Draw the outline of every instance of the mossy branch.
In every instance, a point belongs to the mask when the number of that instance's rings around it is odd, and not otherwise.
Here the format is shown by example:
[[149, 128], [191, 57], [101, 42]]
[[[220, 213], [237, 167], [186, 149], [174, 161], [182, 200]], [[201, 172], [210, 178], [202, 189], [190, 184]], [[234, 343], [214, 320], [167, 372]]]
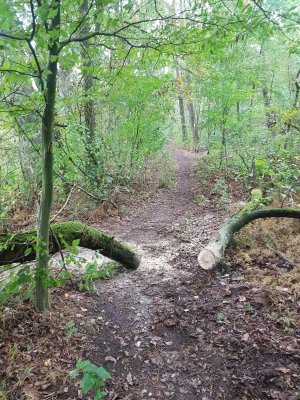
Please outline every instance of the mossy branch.
[[[65, 248], [65, 243], [72, 245], [73, 240], [80, 240], [80, 246], [86, 248], [100, 252], [101, 254], [122, 264], [125, 268], [132, 269], [139, 268], [140, 260], [137, 254], [127, 246], [118, 241], [113, 237], [102, 232], [92, 227], [83, 224], [79, 222], [65, 222], [51, 225], [52, 234], [50, 234], [49, 254], [53, 254], [59, 251], [59, 247], [53, 236], [54, 234], [57, 239], [61, 248]], [[11, 233], [0, 234], [0, 265], [15, 263], [22, 263], [35, 260], [36, 256], [36, 250], [35, 252], [37, 234], [36, 229], [25, 233], [9, 234]]]

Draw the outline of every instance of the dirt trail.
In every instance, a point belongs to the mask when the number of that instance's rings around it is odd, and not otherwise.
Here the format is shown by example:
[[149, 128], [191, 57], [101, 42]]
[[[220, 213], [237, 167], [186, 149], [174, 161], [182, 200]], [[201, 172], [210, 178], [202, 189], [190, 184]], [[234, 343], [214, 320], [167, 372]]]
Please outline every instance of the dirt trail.
[[273, 339], [263, 315], [258, 311], [253, 315], [244, 311], [241, 295], [252, 301], [255, 294], [237, 273], [214, 277], [198, 269], [197, 254], [202, 244], [208, 239], [224, 217], [226, 212], [219, 213], [209, 205], [199, 206], [194, 200], [200, 189], [199, 179], [195, 174], [196, 156], [192, 153], [174, 148], [174, 156], [177, 167], [175, 187], [169, 190], [159, 189], [144, 203], [124, 218], [110, 218], [97, 226], [134, 246], [142, 256], [142, 263], [138, 271], [123, 273], [108, 282], [98, 282], [99, 299], [93, 314], [103, 321], [103, 328], [92, 344], [89, 358], [108, 369], [113, 377], [109, 389], [109, 399], [173, 399], [177, 400], [252, 399], [286, 399], [290, 397], [273, 397], [268, 393], [290, 393], [280, 380], [279, 388], [271, 386], [268, 376], [264, 377], [260, 371], [268, 371], [274, 361], [282, 368], [295, 368], [293, 362], [285, 355], [281, 356], [276, 348], [268, 345]]
[[142, 263], [137, 272], [128, 274], [126, 278], [119, 276], [113, 283], [109, 289], [113, 290], [116, 285], [132, 284], [135, 288], [139, 287], [143, 288], [153, 283], [157, 284], [186, 274], [186, 272], [173, 267], [172, 260], [182, 245], [182, 241], [178, 237], [181, 233], [176, 231], [176, 224], [186, 220], [186, 224], [195, 215], [199, 214], [199, 208], [195, 202], [195, 197], [199, 191], [199, 180], [195, 175], [195, 154], [186, 151], [173, 148], [173, 152], [176, 165], [176, 184], [171, 190], [159, 189], [145, 202], [124, 218], [107, 220], [99, 227], [135, 247], [142, 256]]
[[[176, 184], [171, 190], [159, 189], [142, 205], [124, 218], [107, 220], [99, 227], [134, 246], [142, 256], [142, 263], [137, 271], [119, 275], [108, 283], [99, 285], [100, 298], [105, 299], [102, 303], [106, 325], [103, 333], [106, 344], [102, 345], [103, 335], [98, 343], [105, 355], [119, 359], [113, 369], [111, 364], [107, 366], [120, 385], [120, 394], [115, 387], [113, 393], [119, 394], [120, 398], [136, 399], [145, 398], [174, 398], [183, 399], [199, 397], [187, 397], [185, 383], [181, 389], [183, 393], [174, 394], [176, 380], [180, 379], [175, 371], [185, 353], [185, 333], [175, 330], [178, 321], [167, 311], [174, 308], [172, 287], [180, 287], [188, 283], [192, 276], [191, 272], [177, 267], [173, 261], [179, 254], [185, 243], [180, 238], [181, 230], [179, 225], [183, 223], [183, 230], [198, 216], [200, 210], [195, 201], [195, 197], [199, 192], [199, 179], [195, 174], [195, 166], [196, 154], [173, 148], [173, 152], [176, 165]], [[196, 252], [193, 261], [196, 265]]]
[[107, 220], [101, 226], [121, 239], [133, 242], [140, 246], [148, 247], [154, 244], [161, 246], [157, 239], [161, 237], [172, 241], [174, 238], [172, 234], [172, 227], [174, 223], [190, 212], [198, 212], [194, 199], [195, 195], [199, 193], [199, 179], [194, 175], [195, 167], [195, 161], [197, 156], [193, 153], [172, 147], [176, 168], [176, 185], [171, 190], [158, 190], [145, 202], [136, 210], [125, 218], [116, 221], [113, 219]]

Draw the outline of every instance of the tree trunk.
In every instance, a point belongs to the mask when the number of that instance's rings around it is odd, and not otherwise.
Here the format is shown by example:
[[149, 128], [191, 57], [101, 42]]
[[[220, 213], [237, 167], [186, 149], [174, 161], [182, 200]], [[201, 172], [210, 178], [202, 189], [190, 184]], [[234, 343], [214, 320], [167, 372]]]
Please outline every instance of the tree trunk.
[[192, 101], [190, 101], [188, 105], [189, 114], [190, 118], [190, 122], [192, 130], [193, 136], [193, 150], [197, 152], [199, 151], [199, 137], [198, 122], [195, 114], [195, 110], [194, 105]]
[[224, 263], [224, 257], [225, 251], [235, 233], [251, 222], [259, 218], [282, 217], [300, 219], [300, 210], [294, 209], [287, 209], [279, 208], [258, 210], [254, 211], [259, 205], [261, 203], [262, 195], [261, 190], [252, 190], [252, 200], [239, 212], [230, 218], [222, 225], [214, 239], [210, 241], [206, 247], [199, 253], [198, 262], [203, 269], [210, 270], [223, 263]]
[[183, 90], [181, 81], [181, 77], [179, 68], [177, 65], [176, 70], [177, 83], [178, 93], [178, 98], [180, 117], [181, 121], [182, 137], [183, 142], [186, 142], [187, 140], [187, 129], [186, 122], [185, 111], [183, 95]]
[[[93, 250], [98, 250], [101, 254], [118, 262], [128, 269], [137, 269], [140, 263], [140, 260], [136, 253], [128, 247], [115, 239], [111, 236], [104, 233], [96, 229], [78, 222], [65, 222], [51, 225], [51, 232], [48, 237], [49, 249], [48, 254], [53, 254], [59, 250], [56, 240], [58, 241], [61, 249], [65, 248], [66, 244], [71, 246], [74, 240], [80, 240], [80, 246]], [[36, 253], [33, 247], [36, 245], [35, 239], [37, 232], [34, 230], [29, 232], [14, 234], [8, 233], [0, 234], [0, 265], [15, 263], [22, 263], [32, 261], [36, 258]]]
[[[223, 164], [224, 158], [226, 161], [227, 153], [227, 149], [226, 130], [226, 121], [228, 113], [225, 107], [223, 110], [223, 117], [221, 123], [221, 138], [222, 148], [220, 154], [220, 168]], [[226, 165], [227, 167], [227, 164]]]
[[[41, 134], [42, 138], [42, 190], [39, 211], [37, 236], [39, 249], [37, 253], [37, 261], [35, 277], [36, 281], [36, 300], [35, 298], [36, 307], [40, 312], [50, 308], [48, 288], [47, 286], [48, 274], [49, 248], [49, 234], [50, 216], [53, 194], [53, 131], [57, 76], [57, 71], [59, 48], [59, 35], [55, 34], [56, 39], [49, 42], [48, 51], [48, 61], [47, 70], [49, 71], [46, 82], [45, 99], [46, 102], [42, 118], [42, 130]], [[59, 31], [60, 25], [60, 0], [56, 0], [52, 2], [52, 9], [56, 11], [56, 14], [51, 22], [50, 31], [55, 32]]]
[[181, 120], [182, 136], [183, 142], [186, 142], [187, 140], [187, 132], [185, 115], [184, 102], [183, 98], [180, 94], [178, 98], [179, 104], [180, 116]]
[[[296, 74], [295, 80], [294, 85], [295, 83], [295, 95], [292, 106], [291, 111], [293, 111], [297, 110], [297, 107], [299, 99], [300, 88], [300, 84], [298, 81], [300, 77], [300, 69], [299, 69]], [[289, 133], [292, 127], [296, 128], [297, 131], [297, 129], [298, 128], [293, 125], [291, 120], [288, 120], [287, 123], [287, 132]], [[287, 139], [284, 147], [286, 150], [287, 146]]]
[[[84, 135], [85, 133], [84, 141], [88, 159], [87, 162], [87, 167], [88, 173], [92, 178], [90, 183], [92, 184], [99, 183], [98, 170], [98, 162], [95, 153], [95, 134], [96, 126], [95, 103], [91, 96], [91, 91], [93, 87], [93, 78], [91, 73], [89, 70], [92, 66], [92, 62], [89, 55], [90, 44], [88, 40], [82, 43], [82, 51], [81, 53], [83, 61], [83, 69], [82, 73], [83, 77], [83, 85], [84, 95], [86, 98], [84, 104], [84, 114], [85, 128]], [[89, 10], [89, 4], [87, 0], [84, 1], [81, 7], [81, 11], [83, 15]], [[84, 21], [81, 33], [84, 35], [89, 32], [89, 27]]]
[[270, 99], [268, 93], [268, 91], [266, 87], [263, 87], [262, 91], [264, 102], [265, 111], [266, 119], [266, 127], [267, 125], [268, 129], [271, 129], [273, 125], [272, 116], [271, 112], [270, 111]]

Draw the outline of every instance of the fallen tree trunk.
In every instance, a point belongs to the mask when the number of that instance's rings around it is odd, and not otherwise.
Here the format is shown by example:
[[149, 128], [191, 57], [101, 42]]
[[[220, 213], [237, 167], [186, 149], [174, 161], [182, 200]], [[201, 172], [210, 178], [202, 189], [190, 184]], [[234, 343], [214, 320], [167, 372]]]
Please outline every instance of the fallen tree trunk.
[[[137, 269], [140, 263], [140, 260], [136, 253], [124, 244], [116, 240], [112, 237], [96, 229], [78, 222], [65, 222], [51, 225], [49, 252], [53, 254], [66, 247], [66, 244], [71, 246], [74, 240], [79, 240], [79, 246], [98, 251], [103, 255], [120, 263], [125, 267], [129, 269]], [[23, 233], [11, 234], [8, 233], [0, 234], [0, 265], [15, 263], [22, 263], [34, 260], [36, 256], [36, 239], [37, 235], [36, 230]]]
[[219, 265], [224, 264], [224, 256], [226, 249], [235, 233], [254, 220], [261, 218], [279, 217], [300, 219], [300, 209], [291, 209], [279, 208], [255, 210], [261, 202], [262, 198], [262, 194], [260, 190], [252, 190], [252, 200], [240, 211], [224, 222], [217, 234], [199, 254], [198, 257], [198, 262], [203, 269], [210, 270]]

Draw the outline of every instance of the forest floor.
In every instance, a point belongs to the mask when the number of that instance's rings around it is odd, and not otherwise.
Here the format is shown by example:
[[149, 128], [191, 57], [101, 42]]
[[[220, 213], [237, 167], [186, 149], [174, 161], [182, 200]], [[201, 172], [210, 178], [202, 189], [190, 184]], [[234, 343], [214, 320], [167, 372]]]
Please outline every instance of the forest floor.
[[[288, 265], [280, 258], [266, 260], [266, 256], [257, 254], [256, 281], [249, 271], [249, 257], [242, 263], [235, 260], [236, 252], [231, 249], [232, 269], [213, 273], [201, 270], [197, 262], [197, 255], [222, 222], [240, 203], [217, 207], [214, 201], [208, 199], [199, 205], [196, 200], [200, 193], [206, 196], [210, 181], [201, 191], [201, 178], [196, 173], [197, 154], [175, 148], [173, 152], [176, 165], [176, 184], [171, 189], [157, 189], [144, 201], [138, 202], [125, 216], [115, 216], [99, 222], [94, 225], [136, 248], [142, 257], [141, 267], [133, 272], [122, 272], [108, 281], [96, 281], [97, 293], [80, 293], [71, 288], [55, 289], [53, 296], [55, 301], [51, 319], [27, 311], [27, 317], [34, 340], [38, 355], [29, 354], [33, 347], [23, 349], [20, 356], [12, 354], [14, 366], [38, 360], [41, 370], [37, 365], [29, 367], [37, 379], [24, 378], [19, 386], [23, 391], [23, 396], [10, 398], [39, 399], [83, 399], [79, 388], [72, 388], [67, 378], [63, 379], [59, 367], [49, 378], [49, 370], [54, 365], [64, 363], [66, 369], [74, 367], [74, 357], [81, 356], [107, 368], [113, 378], [107, 383], [108, 399], [139, 400], [145, 399], [204, 400], [245, 400], [264, 399], [295, 400], [300, 398], [300, 330], [296, 320], [299, 315], [300, 303], [295, 293], [281, 285], [277, 285], [279, 299], [276, 304], [276, 293], [259, 282], [259, 268], [265, 273], [267, 267], [276, 278], [286, 273]], [[10, 325], [11, 318], [6, 317], [6, 326], [15, 340], [27, 330], [26, 324], [14, 323]], [[68, 329], [71, 337], [67, 340], [62, 334], [64, 327], [58, 322], [66, 309], [64, 320], [73, 319]], [[299, 240], [299, 228], [289, 221], [285, 231], [296, 229]], [[37, 324], [47, 326], [37, 332], [33, 327]]]

